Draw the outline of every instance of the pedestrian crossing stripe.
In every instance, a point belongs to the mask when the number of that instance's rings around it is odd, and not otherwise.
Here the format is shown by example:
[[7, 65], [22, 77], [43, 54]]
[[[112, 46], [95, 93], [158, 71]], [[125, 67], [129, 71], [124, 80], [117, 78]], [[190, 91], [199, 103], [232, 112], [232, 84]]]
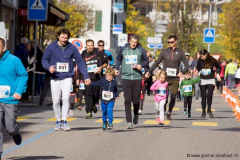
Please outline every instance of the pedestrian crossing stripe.
[[[147, 120], [142, 124], [157, 124], [156, 120]], [[165, 120], [164, 123], [164, 125], [169, 125], [170, 121]]]
[[44, 10], [45, 10], [43, 5], [42, 4], [40, 0], [35, 0], [35, 1], [31, 7], [31, 9]]
[[23, 117], [19, 116], [18, 118], [17, 116], [17, 120], [18, 122], [21, 121], [31, 118], [32, 117]]
[[[202, 111], [202, 109], [196, 109], [196, 111]], [[215, 109], [211, 109], [212, 112], [215, 112]], [[207, 112], [207, 109], [206, 110]]]
[[193, 122], [192, 125], [195, 126], [218, 126], [218, 124], [214, 122]]
[[[173, 108], [173, 111], [179, 111], [179, 108]], [[167, 110], [169, 109], [168, 107]]]
[[[55, 116], [54, 118], [51, 118], [44, 121], [55, 121], [56, 123], [57, 120]], [[77, 119], [78, 118], [67, 118], [68, 123], [69, 122]]]
[[[115, 119], [114, 118], [113, 123], [120, 123], [124, 120], [122, 119]], [[100, 120], [95, 121], [95, 123], [103, 123], [102, 119], [98, 119]]]

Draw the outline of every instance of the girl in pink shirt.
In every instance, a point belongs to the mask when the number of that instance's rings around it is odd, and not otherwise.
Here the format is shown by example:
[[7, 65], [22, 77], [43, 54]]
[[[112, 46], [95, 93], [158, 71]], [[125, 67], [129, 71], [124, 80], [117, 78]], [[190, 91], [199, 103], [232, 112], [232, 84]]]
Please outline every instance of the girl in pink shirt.
[[154, 99], [156, 108], [156, 118], [157, 124], [164, 125], [164, 106], [166, 102], [167, 90], [168, 82], [165, 81], [166, 77], [167, 79], [167, 75], [166, 71], [161, 71], [159, 75], [158, 80], [154, 82], [155, 83], [151, 86], [150, 90], [155, 90], [156, 92]]

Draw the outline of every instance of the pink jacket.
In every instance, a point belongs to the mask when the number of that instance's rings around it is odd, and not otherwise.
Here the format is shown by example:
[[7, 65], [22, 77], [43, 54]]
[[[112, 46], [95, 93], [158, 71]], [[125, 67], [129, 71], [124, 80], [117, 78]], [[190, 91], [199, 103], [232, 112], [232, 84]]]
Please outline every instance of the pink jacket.
[[[151, 86], [150, 90], [154, 91], [155, 90], [158, 92], [155, 94], [154, 101], [156, 102], [160, 102], [161, 100], [165, 100], [167, 95], [167, 90], [168, 82], [161, 83], [158, 79], [157, 82], [156, 80], [152, 86]], [[159, 89], [160, 86], [160, 91]]]

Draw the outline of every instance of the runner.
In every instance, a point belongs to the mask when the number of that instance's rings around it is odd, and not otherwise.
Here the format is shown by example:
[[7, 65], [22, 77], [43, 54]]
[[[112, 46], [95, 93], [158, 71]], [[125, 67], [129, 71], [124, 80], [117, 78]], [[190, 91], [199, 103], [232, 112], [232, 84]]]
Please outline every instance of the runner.
[[[197, 62], [200, 57], [199, 51], [197, 52], [196, 53], [196, 58], [197, 59], [193, 60], [192, 64], [193, 74], [192, 72], [193, 76], [193, 79], [197, 79], [198, 75], [197, 68]], [[199, 84], [201, 83], [197, 82], [199, 83], [195, 83], [194, 86], [195, 101], [195, 103], [201, 102], [201, 96]]]
[[[74, 74], [74, 69], [73, 60], [74, 58], [77, 65], [78, 65], [78, 69], [81, 71], [84, 76], [86, 85], [90, 85], [91, 82], [88, 75], [86, 67], [82, 58], [75, 46], [68, 42], [70, 35], [70, 31], [66, 28], [61, 28], [57, 33], [57, 40], [50, 44], [46, 49], [42, 59], [42, 64], [44, 68], [50, 72], [51, 82], [51, 89], [52, 95], [53, 107], [57, 121], [54, 130], [56, 131], [61, 130], [61, 126], [65, 130], [71, 130], [66, 120], [69, 108], [69, 100], [72, 82], [72, 77]], [[60, 104], [61, 94], [62, 96], [63, 104], [61, 111]], [[62, 117], [63, 123], [60, 122]]]
[[5, 40], [2, 38], [0, 38], [0, 66], [1, 70], [0, 75], [0, 126], [0, 158], [1, 160], [1, 155], [3, 151], [3, 127], [5, 127], [6, 131], [12, 136], [14, 141], [16, 145], [20, 145], [22, 140], [21, 136], [18, 131], [19, 127], [16, 121], [17, 120], [18, 108], [18, 103], [21, 98], [21, 95], [26, 91], [28, 75], [25, 68], [22, 63], [20, 59], [13, 55], [8, 51], [6, 49], [5, 44]]
[[[198, 61], [197, 68], [198, 72], [200, 72], [201, 70], [200, 79], [201, 77], [200, 86], [202, 100], [201, 105], [202, 103], [202, 113], [201, 118], [205, 118], [206, 114], [206, 101], [207, 99], [208, 106], [207, 113], [208, 113], [210, 118], [214, 118], [214, 117], [211, 111], [212, 99], [213, 93], [215, 86], [215, 73], [213, 69], [214, 66], [218, 69], [216, 70], [217, 74], [217, 80], [220, 81], [221, 81], [220, 75], [219, 75], [221, 71], [221, 67], [219, 63], [216, 59], [211, 56], [207, 50], [203, 49], [204, 50], [199, 51], [200, 57]], [[207, 96], [206, 94], [207, 91]]]
[[234, 84], [235, 74], [237, 70], [237, 66], [232, 62], [232, 59], [229, 59], [229, 64], [227, 64], [225, 72], [225, 77], [229, 76], [228, 77], [229, 85], [229, 89], [233, 91], [234, 91]]
[[[169, 83], [170, 89], [170, 91], [168, 86], [168, 89], [171, 94], [171, 99], [169, 105], [169, 109], [167, 115], [167, 120], [172, 120], [171, 115], [172, 110], [174, 107], [176, 99], [176, 96], [178, 92], [179, 81], [179, 77], [181, 77], [182, 73], [179, 73], [179, 68], [181, 61], [182, 61], [185, 67], [184, 68], [182, 71], [184, 75], [188, 71], [189, 65], [185, 55], [183, 51], [176, 47], [177, 43], [177, 39], [175, 35], [170, 35], [168, 39], [169, 48], [162, 50], [157, 60], [149, 70], [146, 74], [146, 78], [150, 77], [149, 76], [160, 63], [163, 59], [163, 70], [166, 70], [168, 76], [167, 81]], [[168, 102], [168, 95], [167, 97], [166, 103], [164, 109], [165, 110], [166, 110], [166, 106]]]
[[235, 82], [237, 85], [237, 94], [240, 100], [240, 64], [238, 64], [238, 69], [235, 75]]
[[[108, 63], [107, 55], [105, 53], [101, 52], [100, 53], [98, 49], [94, 49], [94, 41], [90, 39], [89, 38], [86, 42], [86, 45], [87, 49], [83, 51], [81, 55], [85, 62], [85, 64], [87, 67], [88, 73], [90, 78], [92, 82], [96, 82], [100, 80], [102, 78], [103, 74], [103, 68], [106, 68]], [[97, 113], [97, 109], [99, 102], [99, 97], [100, 87], [85, 86], [85, 97], [86, 109], [85, 109], [87, 113], [86, 119], [91, 119], [92, 117], [92, 111], [95, 113]]]
[[[125, 108], [127, 124], [127, 128], [129, 129], [133, 128], [132, 124], [132, 120], [134, 124], [136, 125], [138, 122], [138, 114], [140, 103], [139, 99], [140, 95], [141, 88], [142, 82], [142, 68], [146, 67], [148, 64], [148, 58], [146, 53], [144, 49], [139, 43], [139, 36], [135, 34], [134, 34], [130, 36], [129, 44], [128, 42], [124, 47], [123, 47], [118, 55], [117, 54], [115, 69], [115, 75], [119, 75], [119, 71], [118, 70], [120, 65], [122, 65], [122, 83], [125, 101]], [[131, 109], [131, 101], [133, 102], [134, 112], [134, 118], [132, 119], [132, 118]]]
[[107, 50], [104, 49], [104, 41], [103, 40], [99, 40], [98, 43], [98, 48], [100, 52], [103, 52], [107, 54], [108, 58], [109, 62], [110, 60], [109, 65], [112, 66], [113, 66], [114, 62], [114, 59], [111, 52]]

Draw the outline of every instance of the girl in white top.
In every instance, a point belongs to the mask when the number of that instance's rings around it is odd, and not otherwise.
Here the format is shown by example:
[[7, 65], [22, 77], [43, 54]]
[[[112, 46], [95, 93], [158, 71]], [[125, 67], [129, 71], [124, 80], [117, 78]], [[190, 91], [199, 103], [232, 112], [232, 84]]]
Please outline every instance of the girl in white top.
[[238, 69], [236, 73], [235, 74], [235, 81], [237, 85], [237, 94], [239, 97], [240, 99], [240, 63], [238, 66]]

